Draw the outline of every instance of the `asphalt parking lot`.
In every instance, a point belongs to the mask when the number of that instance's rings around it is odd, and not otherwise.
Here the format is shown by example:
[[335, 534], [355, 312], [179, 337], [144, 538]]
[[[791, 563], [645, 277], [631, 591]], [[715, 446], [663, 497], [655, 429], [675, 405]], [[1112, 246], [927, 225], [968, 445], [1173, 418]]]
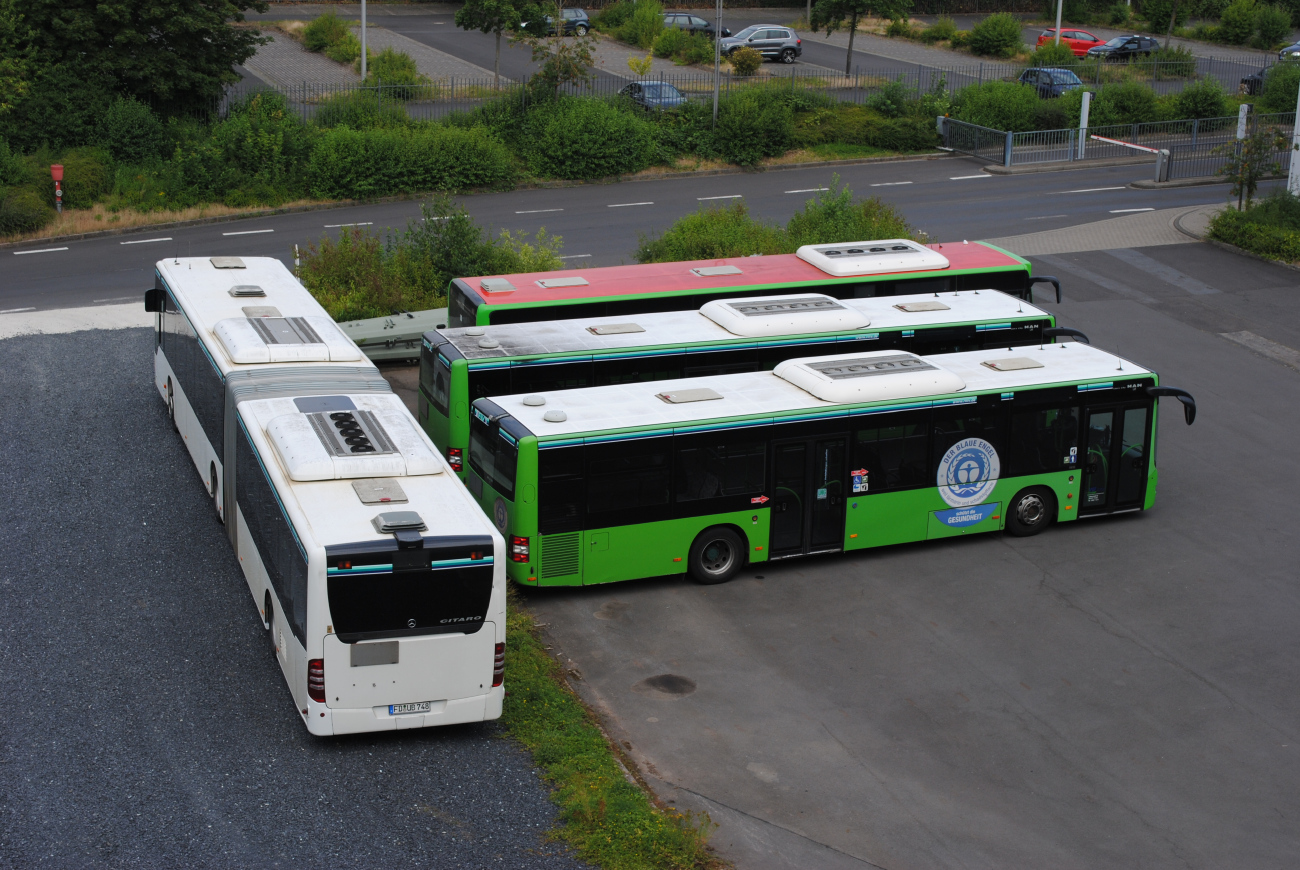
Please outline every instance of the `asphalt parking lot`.
[[496, 724], [323, 740], [309, 736], [296, 714], [246, 585], [202, 487], [152, 385], [151, 329], [10, 338], [0, 342], [0, 392], [6, 403], [0, 434], [10, 448], [0, 452], [0, 548], [8, 563], [0, 571], [4, 619], [0, 658], [0, 867], [301, 867], [574, 868], [584, 866], [544, 839], [555, 811], [526, 753], [505, 740]]
[[530, 590], [527, 597], [560, 654], [581, 674], [580, 688], [661, 793], [681, 807], [707, 810], [720, 825], [714, 843], [741, 867], [972, 868], [1291, 867], [1300, 853], [1300, 733], [1300, 601], [1295, 576], [1297, 544], [1286, 528], [1300, 477], [1293, 434], [1300, 423], [1300, 373], [1220, 336], [1245, 329], [1297, 348], [1300, 320], [1297, 273], [1197, 244], [1049, 258], [1066, 285], [1061, 320], [1195, 394], [1201, 413], [1190, 429], [1173, 403], [1163, 408], [1157, 455], [1160, 478], [1156, 508], [1138, 515], [1081, 521], [1026, 540], [995, 535], [751, 567], [729, 585], [703, 588], [674, 578], [572, 590]]

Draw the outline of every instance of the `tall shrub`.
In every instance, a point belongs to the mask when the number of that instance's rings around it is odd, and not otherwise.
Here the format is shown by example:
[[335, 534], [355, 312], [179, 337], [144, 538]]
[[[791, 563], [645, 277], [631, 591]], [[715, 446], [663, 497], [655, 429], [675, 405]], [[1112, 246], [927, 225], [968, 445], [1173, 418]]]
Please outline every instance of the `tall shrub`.
[[1230, 113], [1228, 96], [1217, 79], [1209, 76], [1186, 86], [1174, 99], [1173, 113], [1177, 119], [1195, 119], [1226, 116]]
[[162, 124], [149, 108], [135, 99], [119, 97], [108, 108], [100, 120], [98, 137], [101, 144], [105, 146], [115, 160], [133, 163], [145, 163], [158, 157], [165, 143], [165, 136]]
[[562, 97], [552, 103], [539, 105], [528, 120], [531, 132], [529, 147], [531, 167], [539, 174], [572, 179], [600, 178], [636, 172], [646, 167], [652, 157], [653, 131], [649, 122], [629, 108], [620, 108], [600, 100], [586, 98]]
[[1219, 38], [1228, 44], [1243, 45], [1250, 42], [1255, 33], [1258, 10], [1255, 0], [1235, 0], [1222, 13], [1219, 26]]
[[970, 85], [959, 92], [954, 103], [953, 115], [960, 120], [1003, 131], [1027, 131], [1035, 128], [1036, 109], [1039, 99], [1036, 88], [1014, 82], [991, 81], [982, 84]]
[[620, 38], [645, 50], [650, 50], [663, 28], [663, 8], [659, 0], [636, 0], [627, 21], [620, 30]]
[[351, 33], [347, 22], [340, 18], [332, 11], [328, 11], [307, 24], [303, 31], [304, 46], [311, 52], [322, 52], [330, 46], [340, 41]]
[[984, 56], [1003, 57], [1012, 57], [1023, 48], [1020, 20], [1010, 13], [1000, 12], [988, 16], [974, 26], [970, 32], [969, 45], [973, 53]]
[[1289, 39], [1291, 28], [1291, 11], [1272, 4], [1259, 7], [1256, 17], [1256, 34], [1253, 44], [1257, 47], [1263, 49], [1269, 49]]
[[793, 112], [784, 95], [764, 88], [754, 88], [741, 91], [727, 99], [720, 108], [715, 137], [716, 147], [723, 158], [729, 162], [743, 166], [756, 165], [763, 157], [779, 156], [791, 147], [794, 127]]
[[782, 229], [753, 219], [744, 204], [738, 202], [725, 207], [706, 207], [679, 219], [662, 235], [655, 237], [642, 236], [634, 258], [641, 263], [702, 260], [763, 254], [786, 253], [787, 246]]
[[416, 129], [398, 128], [357, 131], [342, 126], [324, 132], [311, 154], [307, 170], [308, 181], [312, 195], [321, 198], [359, 198], [429, 190], [454, 191], [480, 187], [499, 188], [510, 184], [514, 177], [512, 161], [506, 146], [484, 129], [435, 126]]
[[1257, 104], [1258, 111], [1265, 113], [1293, 112], [1296, 108], [1297, 100], [1297, 91], [1300, 86], [1300, 63], [1294, 62], [1278, 63], [1269, 68], [1265, 76], [1264, 85]]
[[[852, 191], [846, 185], [830, 195], [819, 194], [806, 202], [804, 208], [792, 216], [786, 227], [786, 246], [793, 250], [803, 245], [911, 237], [912, 228], [895, 207], [875, 197], [854, 202]], [[838, 177], [831, 184], [832, 189], [838, 186]]]

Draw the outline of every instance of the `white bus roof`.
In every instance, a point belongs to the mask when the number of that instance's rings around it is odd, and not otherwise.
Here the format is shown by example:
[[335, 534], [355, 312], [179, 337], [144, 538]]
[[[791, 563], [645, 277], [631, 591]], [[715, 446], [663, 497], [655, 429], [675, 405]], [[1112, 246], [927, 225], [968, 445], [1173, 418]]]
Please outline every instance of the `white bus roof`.
[[[494, 527], [424, 433], [417, 426], [398, 397], [391, 394], [353, 394], [344, 396], [264, 399], [245, 401], [237, 409], [281, 500], [305, 547], [373, 541], [392, 541], [392, 535], [379, 532], [372, 521], [383, 512], [416, 511], [427, 526], [423, 534], [428, 537], [496, 534]], [[405, 473], [369, 473], [364, 469], [343, 469], [337, 479], [293, 480], [283, 456], [283, 444], [274, 443], [287, 420], [307, 417], [316, 408], [342, 407], [349, 403], [358, 411], [372, 413], [410, 469]], [[405, 495], [406, 502], [363, 502], [355, 483], [373, 499], [373, 483], [383, 480], [381, 492]], [[393, 472], [393, 467], [375, 467], [372, 471]], [[401, 420], [407, 421], [406, 432], [398, 429]], [[369, 426], [366, 435], [376, 434]]]
[[[1123, 380], [1152, 373], [1126, 360], [1122, 362], [1114, 355], [1076, 342], [918, 357], [897, 350], [788, 360], [772, 371], [554, 391], [526, 396], [519, 394], [489, 399], [542, 439], [644, 427], [672, 427], [699, 421], [755, 415], [782, 415], [878, 401], [900, 401], [996, 391], [1009, 391], [1061, 383], [1085, 383]], [[928, 370], [918, 373], [909, 364], [898, 371], [870, 372], [868, 376], [811, 374], [830, 365], [878, 367], [882, 361], [919, 360]], [[826, 395], [839, 395], [839, 402], [822, 399], [792, 381], [798, 381]], [[894, 387], [903, 378], [910, 388]]]
[[300, 363], [314, 365], [333, 363], [368, 364], [358, 346], [342, 332], [321, 306], [280, 261], [274, 258], [205, 257], [201, 258], [170, 258], [157, 262], [156, 269], [177, 300], [223, 374], [256, 365]]
[[[995, 289], [839, 300], [809, 292], [713, 301], [700, 309], [444, 329], [439, 331], [470, 361], [517, 357], [729, 341], [785, 335], [792, 336], [858, 331], [868, 334], [885, 330], [919, 328], [959, 323], [1034, 320], [1049, 317], [1048, 312]], [[718, 315], [749, 300], [795, 300], [815, 297], [836, 303], [848, 317], [840, 318], [812, 315], [783, 319], [788, 328], [765, 331], [761, 337], [753, 331], [736, 332], [715, 321], [710, 314], [738, 329], [738, 319]], [[805, 317], [816, 322], [798, 324]]]

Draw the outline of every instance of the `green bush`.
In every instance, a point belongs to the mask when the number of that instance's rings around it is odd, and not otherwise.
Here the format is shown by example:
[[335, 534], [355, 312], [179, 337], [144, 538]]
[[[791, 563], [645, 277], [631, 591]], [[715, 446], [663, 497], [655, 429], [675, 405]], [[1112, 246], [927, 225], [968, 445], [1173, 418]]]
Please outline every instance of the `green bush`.
[[593, 24], [597, 29], [607, 32], [614, 32], [620, 29], [628, 20], [631, 16], [633, 8], [632, 0], [616, 0], [618, 1], [602, 8], [592, 20]]
[[636, 172], [648, 166], [653, 153], [654, 132], [650, 122], [629, 108], [620, 108], [597, 99], [566, 97], [540, 107], [530, 115], [530, 165], [537, 174], [570, 179], [601, 178]]
[[[830, 195], [819, 194], [807, 201], [803, 209], [793, 215], [786, 227], [786, 246], [792, 251], [803, 245], [911, 237], [912, 229], [896, 208], [875, 197], [855, 202], [851, 191], [845, 186]], [[839, 186], [836, 178], [832, 183], [831, 188]]]
[[955, 49], [970, 46], [971, 31], [958, 30], [950, 39], [950, 46]]
[[718, 123], [715, 133], [715, 146], [721, 157], [734, 165], [753, 166], [766, 157], [779, 156], [791, 147], [793, 140], [793, 110], [781, 94], [761, 87], [741, 91], [727, 98], [720, 107]]
[[659, 0], [636, 0], [626, 22], [620, 29], [619, 36], [623, 41], [637, 46], [644, 50], [651, 50], [655, 41], [663, 29], [663, 8]]
[[309, 51], [320, 52], [341, 41], [351, 34], [348, 23], [336, 15], [333, 11], [329, 11], [310, 22], [304, 29], [303, 34], [304, 45]]
[[963, 121], [1003, 131], [1027, 131], [1035, 128], [1036, 108], [1040, 100], [1034, 87], [1013, 82], [992, 81], [965, 87], [959, 92], [954, 102], [953, 116]]
[[903, 18], [896, 18], [891, 21], [886, 30], [886, 36], [890, 37], [913, 38], [916, 33], [907, 19]]
[[360, 131], [341, 126], [324, 132], [312, 152], [306, 170], [310, 192], [318, 198], [360, 198], [430, 190], [454, 191], [475, 188], [502, 188], [512, 183], [515, 176], [512, 159], [506, 146], [484, 129], [428, 126], [416, 129], [397, 128]]
[[1219, 28], [1219, 39], [1227, 44], [1244, 45], [1250, 42], [1255, 33], [1258, 8], [1254, 0], [1235, 0], [1224, 11], [1220, 19]]
[[745, 46], [729, 52], [728, 59], [736, 75], [743, 76], [753, 75], [759, 69], [763, 62], [762, 54], [755, 49]]
[[907, 113], [915, 102], [914, 94], [902, 83], [901, 77], [888, 83], [867, 98], [866, 105], [886, 117], [893, 118], [900, 117]]
[[[1206, 42], [1221, 42], [1222, 38], [1219, 26], [1205, 22], [1199, 22], [1191, 29], [1190, 38]], [[1186, 30], [1184, 28], [1176, 28], [1176, 31]]]
[[884, 120], [866, 127], [863, 144], [889, 151], [907, 152], [928, 150], [937, 147], [941, 142], [933, 119], [920, 117], [905, 117]]
[[1000, 12], [989, 15], [981, 21], [971, 30], [969, 44], [973, 53], [984, 56], [1001, 57], [1012, 57], [1021, 51], [1023, 43], [1022, 39], [1020, 21], [1017, 17], [1009, 13]]
[[642, 236], [634, 258], [640, 263], [691, 261], [787, 252], [781, 228], [758, 222], [751, 218], [745, 205], [738, 202], [725, 207], [706, 207], [679, 219], [659, 237]]
[[419, 72], [416, 63], [408, 54], [386, 47], [381, 53], [368, 58], [366, 85], [382, 85], [384, 97], [408, 100], [430, 96], [430, 80]]
[[1176, 4], [1177, 17], [1174, 27], [1181, 27], [1186, 20], [1188, 3], [1175, 0], [1140, 0], [1139, 10], [1141, 14], [1157, 32], [1164, 33], [1169, 26], [1171, 14], [1174, 14]]
[[1295, 111], [1297, 102], [1297, 92], [1300, 87], [1300, 62], [1285, 62], [1274, 65], [1267, 70], [1262, 91], [1256, 104], [1257, 110], [1262, 113], [1278, 113]]
[[958, 31], [953, 18], [943, 15], [921, 33], [921, 40], [932, 44], [940, 41], [951, 40]]
[[1131, 10], [1129, 5], [1125, 3], [1116, 3], [1110, 7], [1108, 14], [1108, 23], [1114, 27], [1123, 27], [1128, 24], [1131, 16]]
[[1071, 66], [1075, 64], [1076, 58], [1071, 48], [1065, 43], [1057, 44], [1053, 42], [1047, 42], [1035, 50], [1031, 56], [1031, 65], [1039, 67], [1048, 67]]
[[1276, 187], [1244, 213], [1245, 219], [1250, 222], [1300, 233], [1300, 198], [1292, 194], [1284, 187]]
[[1172, 46], [1168, 48], [1161, 47], [1153, 53], [1151, 59], [1156, 65], [1159, 75], [1163, 78], [1190, 78], [1196, 74], [1197, 58], [1190, 49], [1182, 46]]
[[713, 40], [701, 33], [688, 34], [684, 47], [675, 58], [680, 62], [686, 64], [702, 64], [707, 63], [711, 64], [714, 58], [715, 48]]
[[1209, 237], [1273, 259], [1291, 263], [1300, 262], [1300, 232], [1251, 219], [1250, 215], [1261, 207], [1257, 207], [1244, 213], [1231, 209], [1224, 209], [1212, 219], [1209, 229]]
[[1188, 85], [1180, 92], [1174, 96], [1172, 111], [1174, 119], [1195, 119], [1227, 116], [1232, 110], [1229, 97], [1220, 84], [1218, 80], [1212, 77], [1207, 77]]
[[1059, 99], [1051, 99], [1047, 100], [1040, 100], [1036, 107], [1035, 116], [1035, 127], [1039, 130], [1060, 130], [1070, 126], [1070, 116]]
[[100, 122], [116, 98], [107, 79], [98, 71], [71, 62], [46, 65], [32, 78], [24, 95], [14, 101], [12, 110], [6, 114], [1, 128], [13, 147], [26, 154], [45, 146], [57, 152], [66, 148], [93, 144], [97, 141]]
[[157, 158], [165, 145], [166, 138], [163, 126], [157, 117], [147, 106], [132, 98], [119, 97], [109, 107], [101, 119], [99, 129], [99, 142], [107, 148], [113, 159], [133, 163], [145, 163]]
[[667, 28], [656, 37], [652, 49], [654, 55], [661, 58], [671, 58], [685, 47], [688, 35], [686, 31], [678, 28]]
[[361, 52], [360, 42], [356, 36], [349, 32], [343, 38], [327, 47], [324, 51], [325, 55], [336, 62], [346, 64], [352, 64], [360, 58]]
[[[109, 154], [101, 148], [86, 147], [64, 153], [60, 161], [64, 167], [63, 202], [66, 208], [88, 209], [110, 189], [113, 176]], [[54, 203], [53, 185], [50, 184], [47, 202]]]
[[35, 180], [34, 174], [21, 156], [13, 152], [5, 139], [0, 136], [0, 188], [15, 186], [20, 186]]
[[52, 221], [55, 216], [55, 210], [45, 202], [41, 194], [31, 188], [20, 188], [12, 191], [0, 201], [0, 233], [13, 234], [38, 230]]
[[403, 104], [391, 100], [383, 100], [373, 91], [360, 90], [334, 94], [323, 101], [317, 108], [313, 120], [318, 127], [327, 128], [339, 126], [347, 126], [355, 130], [362, 130], [380, 127], [406, 126], [410, 121]]
[[1279, 6], [1266, 5], [1259, 7], [1256, 17], [1256, 35], [1253, 41], [1255, 46], [1262, 49], [1271, 49], [1289, 39], [1291, 30], [1291, 12]]

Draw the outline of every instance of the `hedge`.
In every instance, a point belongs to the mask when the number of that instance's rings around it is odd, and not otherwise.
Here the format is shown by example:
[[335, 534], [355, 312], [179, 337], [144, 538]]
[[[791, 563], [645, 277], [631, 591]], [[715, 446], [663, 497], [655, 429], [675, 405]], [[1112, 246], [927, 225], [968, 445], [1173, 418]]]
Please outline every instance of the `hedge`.
[[322, 133], [308, 161], [307, 174], [311, 195], [320, 198], [361, 198], [427, 190], [464, 190], [472, 188], [501, 188], [511, 186], [517, 174], [508, 149], [485, 128], [432, 127], [416, 129], [395, 128], [360, 131], [339, 127]]
[[1231, 209], [1224, 209], [1210, 222], [1209, 237], [1269, 258], [1291, 263], [1300, 262], [1300, 232], [1270, 226], [1253, 221], [1244, 213]]

